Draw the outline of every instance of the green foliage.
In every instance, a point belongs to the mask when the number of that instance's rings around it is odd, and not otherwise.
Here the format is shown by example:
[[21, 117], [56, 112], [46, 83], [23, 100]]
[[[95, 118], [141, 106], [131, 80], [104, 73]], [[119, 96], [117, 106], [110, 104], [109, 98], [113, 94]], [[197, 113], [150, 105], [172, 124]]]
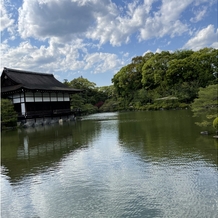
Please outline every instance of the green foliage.
[[168, 69], [168, 62], [171, 60], [172, 56], [173, 55], [168, 52], [163, 51], [163, 52], [152, 55], [150, 59], [145, 62], [142, 68], [142, 82], [144, 86], [148, 89], [149, 88], [154, 88], [158, 86], [165, 88], [166, 84], [165, 76]]
[[141, 88], [142, 88], [141, 80], [142, 78], [142, 73], [141, 75], [142, 68], [144, 61], [143, 57], [136, 57], [132, 59], [132, 63], [129, 64], [121, 68], [121, 70], [112, 78], [112, 82], [114, 83], [115, 90], [116, 90], [119, 96], [130, 98], [130, 99], [134, 97], [133, 96], [132, 93], [137, 90]]
[[106, 86], [100, 87], [98, 89], [98, 93], [100, 93], [103, 97], [103, 99], [109, 99], [113, 97], [115, 97], [116, 94], [115, 87], [112, 85], [108, 86]]
[[218, 103], [217, 89], [217, 85], [210, 85], [205, 88], [200, 88], [199, 92], [198, 93], [198, 98], [195, 99], [191, 107], [195, 117], [200, 117], [202, 121], [196, 123], [197, 125], [206, 127], [208, 126], [212, 126], [213, 123], [212, 120], [213, 119], [217, 117]]
[[2, 127], [13, 127], [17, 125], [17, 114], [14, 109], [13, 105], [10, 100], [6, 99], [1, 99], [1, 121]]
[[213, 121], [213, 126], [217, 131], [218, 127], [218, 117], [216, 117]]
[[[83, 110], [95, 110], [85, 105], [89, 104], [97, 107], [101, 111], [132, 110], [155, 110], [160, 109], [187, 108], [198, 96], [198, 92], [200, 88], [204, 88], [210, 85], [216, 85], [218, 81], [218, 74], [217, 49], [209, 48], [205, 48], [198, 51], [186, 50], [179, 50], [174, 52], [163, 51], [160, 53], [147, 53], [143, 56], [139, 56], [132, 58], [131, 62], [119, 70], [112, 79], [113, 85], [102, 87], [96, 87], [95, 83], [91, 82], [84, 78], [80, 77], [69, 82], [66, 79], [64, 83], [71, 87], [84, 90], [81, 94], [72, 95], [72, 101], [71, 102], [72, 108], [80, 108]], [[158, 101], [155, 99], [165, 98], [170, 96], [177, 97], [172, 101], [168, 100]], [[212, 123], [209, 121], [210, 114], [203, 120]], [[209, 125], [205, 122], [201, 122], [205, 125]]]
[[107, 99], [109, 100], [106, 100], [102, 107], [100, 109], [101, 112], [107, 112], [118, 111], [119, 109], [119, 102], [115, 101], [117, 100]]
[[67, 84], [71, 87], [78, 89], [87, 90], [87, 89], [90, 90], [94, 89], [96, 85], [95, 83], [89, 81], [88, 79], [84, 78], [82, 76], [77, 78], [69, 82], [65, 81], [65, 84]]
[[83, 98], [81, 94], [73, 94], [71, 97], [71, 109], [81, 109], [85, 103], [85, 99]]
[[176, 51], [172, 53], [164, 51], [160, 53], [148, 53], [141, 57], [133, 58], [131, 63], [121, 68], [114, 76], [112, 80], [116, 93], [116, 99], [122, 98], [123, 100], [120, 104], [121, 108], [128, 109], [130, 106], [136, 109], [158, 108], [156, 109], [165, 108], [172, 108], [168, 106], [170, 105], [163, 102], [161, 104], [156, 102], [155, 99], [170, 96], [174, 96], [178, 98], [178, 104], [173, 103], [171, 107], [180, 107], [181, 104], [186, 105], [185, 107], [192, 102], [198, 95], [199, 87], [205, 87], [212, 84], [217, 84], [218, 81], [217, 76], [218, 69], [217, 68], [217, 49], [209, 48], [205, 48], [198, 51], [186, 50]]
[[80, 93], [78, 94], [73, 94], [71, 97], [71, 109], [79, 110], [83, 113], [88, 114], [97, 112], [98, 110], [105, 101], [113, 96], [114, 92], [114, 87], [112, 86], [106, 86], [98, 88], [95, 83], [91, 82], [85, 78], [81, 77], [79, 77], [69, 82], [65, 79], [64, 84], [68, 85], [69, 87], [84, 90]]
[[91, 104], [84, 104], [81, 109], [84, 114], [90, 114], [98, 112], [98, 108], [95, 106]]

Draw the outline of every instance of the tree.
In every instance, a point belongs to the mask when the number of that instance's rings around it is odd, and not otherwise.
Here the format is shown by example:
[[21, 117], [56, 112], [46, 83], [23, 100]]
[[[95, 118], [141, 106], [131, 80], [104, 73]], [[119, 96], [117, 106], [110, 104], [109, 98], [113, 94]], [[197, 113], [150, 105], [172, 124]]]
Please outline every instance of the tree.
[[90, 82], [88, 79], [84, 78], [82, 76], [77, 78], [76, 78], [69, 82], [69, 81], [65, 79], [64, 84], [72, 88], [81, 89], [82, 91], [81, 93], [77, 94], [73, 94], [71, 97], [71, 108], [77, 110], [75, 109], [79, 109], [84, 113], [90, 113], [97, 112], [97, 111], [103, 104], [112, 94], [113, 90], [113, 87], [107, 86], [102, 87], [98, 88], [94, 82]]
[[105, 99], [106, 100], [111, 98], [116, 97], [116, 91], [114, 86], [112, 85], [108, 86], [103, 86], [98, 88], [98, 92], [102, 94]]
[[160, 53], [147, 53], [143, 56], [132, 58], [132, 62], [121, 68], [114, 76], [112, 80], [115, 90], [117, 100], [121, 100], [119, 105], [124, 109], [128, 109], [129, 106], [137, 108], [145, 108], [146, 104], [155, 104], [155, 99], [170, 96], [174, 96], [178, 98], [178, 103], [189, 105], [197, 96], [200, 87], [205, 87], [213, 84], [217, 84], [218, 80], [217, 76], [218, 74], [217, 49], [211, 48], [205, 48], [198, 51], [186, 50], [180, 50], [173, 53], [167, 51], [163, 51]]
[[217, 80], [215, 79], [215, 75], [218, 71], [217, 52], [218, 50], [213, 48], [205, 48], [203, 49], [202, 49], [193, 53], [190, 58], [193, 63], [195, 63], [197, 74], [198, 82], [200, 87], [205, 87], [212, 84], [216, 84]]
[[139, 89], [142, 87], [141, 82], [141, 80], [142, 76], [140, 66], [139, 68], [138, 64], [132, 63], [126, 66], [122, 67], [120, 71], [113, 77], [112, 81], [117, 91], [120, 96], [125, 97], [131, 98], [134, 91]]
[[186, 82], [195, 80], [198, 78], [197, 63], [191, 60], [189, 56], [188, 58], [180, 59], [173, 59], [173, 60], [169, 62], [169, 67], [166, 74], [168, 83], [170, 85], [177, 84], [181, 84], [182, 82]]
[[166, 89], [165, 85], [166, 85], [165, 81], [165, 77], [168, 67], [168, 62], [172, 59], [172, 55], [170, 52], [166, 51], [162, 51], [161, 53], [157, 53], [154, 55], [150, 56], [150, 59], [144, 63], [143, 67], [142, 68], [142, 82], [146, 89], [153, 88], [160, 86], [161, 88]]
[[79, 77], [75, 79], [71, 80], [73, 81], [68, 82], [70, 87], [78, 89], [90, 89], [90, 90], [95, 88], [96, 84], [94, 82], [90, 82], [88, 79], [84, 78], [82, 77], [83, 76]]
[[218, 127], [218, 117], [216, 117], [213, 122], [213, 126], [217, 131]]
[[189, 50], [179, 50], [175, 51], [173, 55], [174, 55], [174, 59], [183, 59], [191, 56], [194, 52], [195, 51]]
[[11, 101], [7, 99], [1, 99], [1, 121], [2, 127], [12, 127], [16, 126], [17, 118], [17, 114], [14, 109], [13, 105]]
[[191, 106], [192, 110], [194, 114], [194, 117], [201, 117], [199, 118], [203, 121], [199, 122], [196, 122], [197, 125], [205, 127], [211, 127], [213, 123], [213, 121], [217, 118], [218, 106], [217, 85], [210, 85], [205, 88], [200, 88], [199, 92], [198, 93], [198, 98], [195, 99]]
[[80, 111], [85, 103], [85, 99], [79, 94], [73, 94], [71, 98], [71, 109], [80, 109]]
[[[82, 104], [91, 104], [100, 108], [103, 102], [110, 106], [110, 109], [116, 110], [137, 109], [141, 110], [149, 108], [159, 109], [163, 104], [158, 104], [155, 99], [172, 96], [176, 97], [179, 101], [171, 107], [185, 107], [192, 102], [198, 95], [199, 87], [205, 88], [209, 85], [217, 84], [218, 80], [218, 74], [217, 49], [211, 48], [205, 48], [198, 51], [186, 50], [179, 50], [174, 52], [164, 51], [160, 53], [147, 53], [143, 56], [139, 56], [133, 57], [130, 63], [120, 69], [112, 78], [113, 86], [96, 87], [96, 84], [82, 77], [80, 77], [69, 82], [65, 79], [64, 83], [73, 88], [83, 89], [85, 91], [78, 95], [71, 98], [77, 97], [73, 103], [72, 101], [72, 106]], [[105, 109], [107, 108], [105, 104]]]

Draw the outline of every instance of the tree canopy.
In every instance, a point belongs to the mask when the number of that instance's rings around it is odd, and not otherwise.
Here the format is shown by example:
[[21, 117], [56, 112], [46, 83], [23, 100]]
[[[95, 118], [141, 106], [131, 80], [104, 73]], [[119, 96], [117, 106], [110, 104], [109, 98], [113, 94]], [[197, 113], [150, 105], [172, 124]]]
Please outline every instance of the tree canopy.
[[114, 110], [130, 110], [134, 109], [139, 110], [151, 110], [163, 108], [165, 109], [176, 108], [187, 108], [198, 96], [198, 90], [218, 83], [218, 74], [217, 49], [211, 48], [205, 48], [198, 51], [186, 50], [178, 50], [174, 52], [164, 51], [157, 53], [149, 52], [142, 56], [137, 56], [132, 58], [131, 62], [124, 66], [113, 76], [112, 81], [113, 85], [102, 87], [96, 87], [96, 84], [82, 77], [77, 78], [70, 81], [65, 80], [65, 84], [71, 87], [85, 90], [81, 94], [77, 94], [73, 96], [71, 103], [72, 108], [78, 107], [82, 109], [95, 107], [95, 110], [111, 111]]
[[217, 126], [216, 121], [215, 121], [218, 115], [218, 89], [217, 85], [210, 85], [204, 88], [200, 88], [199, 92], [198, 93], [198, 98], [195, 99], [191, 106], [195, 117], [199, 117], [202, 121], [200, 122], [196, 122], [197, 125], [205, 127], [212, 126], [214, 122], [214, 126]]
[[109, 98], [109, 93], [113, 91], [108, 87], [102, 87], [98, 88], [94, 82], [91, 82], [87, 79], [82, 77], [78, 77], [69, 82], [70, 81], [65, 80], [64, 84], [68, 85], [70, 87], [83, 90], [80, 94], [73, 94], [71, 100], [71, 108], [76, 110], [78, 109], [82, 111], [84, 113], [90, 113], [97, 112], [98, 108], [104, 104], [105, 100]]
[[195, 52], [191, 50], [184, 50], [172, 52], [164, 51], [160, 53], [148, 53], [140, 57], [133, 58], [131, 63], [123, 67], [116, 73], [112, 79], [118, 98], [122, 99], [123, 107], [127, 108], [130, 106], [136, 109], [148, 109], [153, 105], [153, 109], [163, 106], [163, 102], [156, 102], [154, 99], [173, 96], [178, 98], [178, 100], [174, 106], [184, 105], [190, 104], [197, 97], [199, 88], [201, 87], [205, 87], [212, 84], [217, 84], [217, 49], [211, 48], [205, 48]]

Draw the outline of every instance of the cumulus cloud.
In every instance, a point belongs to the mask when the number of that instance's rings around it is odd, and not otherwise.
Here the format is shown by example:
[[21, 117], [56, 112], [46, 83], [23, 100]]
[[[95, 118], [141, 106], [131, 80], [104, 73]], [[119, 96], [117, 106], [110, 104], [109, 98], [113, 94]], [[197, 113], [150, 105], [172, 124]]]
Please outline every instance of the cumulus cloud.
[[216, 28], [212, 25], [208, 25], [207, 27], [197, 32], [194, 37], [189, 40], [184, 46], [183, 48], [186, 49], [198, 50], [205, 47], [213, 47], [217, 45], [218, 35], [218, 29], [214, 29]]
[[98, 53], [87, 54], [85, 58], [84, 59], [86, 63], [85, 70], [93, 68], [94, 70], [91, 72], [95, 74], [97, 73], [101, 73], [105, 72], [109, 70], [112, 70], [119, 66], [121, 63], [121, 62], [115, 54], [105, 53], [100, 52]]
[[[1, 6], [1, 30], [6, 34], [1, 46], [2, 57], [1, 66], [44, 72], [53, 73], [60, 72], [73, 73], [86, 71], [95, 74], [110, 71], [114, 71], [127, 63], [138, 51], [136, 51], [137, 44], [144, 45], [148, 40], [149, 45], [156, 46], [155, 48], [147, 48], [160, 53], [163, 44], [168, 45], [172, 42], [178, 39], [174, 37], [180, 36], [191, 31], [197, 31], [189, 25], [192, 20], [192, 25], [201, 20], [206, 16], [212, 3], [214, 4], [216, 0], [211, 0], [209, 4], [207, 0], [184, 0], [180, 1], [170, 0], [141, 0], [123, 1], [115, 4], [113, 0], [23, 0], [21, 6], [17, 3], [16, 7], [20, 8], [13, 13], [3, 3]], [[217, 47], [217, 31], [213, 25], [209, 25], [208, 27], [199, 31], [185, 44], [184, 48], [191, 49], [197, 49], [206, 46], [210, 46]], [[8, 32], [13, 28], [17, 31], [14, 35], [14, 40], [13, 45], [9, 46]], [[127, 48], [126, 44], [134, 43], [134, 55], [131, 47]], [[157, 41], [161, 44], [157, 46]], [[124, 44], [125, 47], [120, 47]]]
[[[62, 41], [69, 41], [77, 37], [81, 38], [86, 37], [94, 41], [98, 40], [101, 45], [108, 42], [114, 46], [120, 46], [121, 44], [130, 42], [132, 34], [137, 34], [140, 41], [149, 39], [153, 37], [163, 37], [167, 35], [173, 37], [177, 35], [180, 35], [188, 30], [188, 25], [180, 20], [180, 16], [185, 9], [192, 4], [194, 0], [185, 0], [181, 1], [167, 0], [163, 0], [159, 7], [154, 8], [155, 0], [134, 1], [130, 3], [126, 3], [126, 11], [124, 12], [122, 7], [118, 7], [116, 4], [109, 0], [95, 0], [91, 1], [85, 0], [70, 1], [54, 0], [24, 0], [23, 4], [19, 11], [18, 31], [23, 38], [33, 37], [42, 40], [54, 37]], [[195, 16], [192, 21], [201, 19], [207, 9], [204, 9], [201, 13]]]
[[96, 27], [94, 27], [87, 33], [87, 37], [95, 40], [99, 40], [101, 45], [107, 42], [111, 42], [109, 43], [114, 46], [119, 46], [123, 43], [128, 43], [130, 40], [130, 36], [134, 33], [138, 31], [138, 29], [142, 26], [145, 19], [147, 17], [151, 7], [153, 1], [149, 1], [149, 3], [139, 4], [137, 0], [132, 3], [127, 4], [127, 10], [124, 15], [121, 10], [116, 7], [112, 7], [112, 6], [108, 9], [109, 13], [103, 16], [97, 18], [96, 23]]
[[23, 4], [19, 11], [18, 31], [23, 38], [32, 37], [42, 40], [52, 37], [64, 38], [71, 37], [75, 34], [79, 34], [85, 32], [94, 20], [93, 10], [94, 4], [85, 5], [80, 1], [75, 2], [73, 1], [69, 1], [49, 0], [45, 1], [33, 0], [24, 0]]
[[[191, 0], [178, 1], [170, 0], [163, 0], [162, 3], [158, 7], [154, 8], [155, 0], [145, 1], [142, 4], [138, 1], [134, 1], [131, 3], [127, 4], [127, 9], [125, 13], [121, 13], [123, 12], [117, 8], [114, 8], [113, 13], [109, 13], [104, 16], [97, 17], [96, 22], [96, 26], [89, 30], [86, 36], [94, 40], [99, 40], [101, 44], [108, 42], [114, 46], [119, 46], [123, 43], [128, 43], [131, 39], [131, 35], [138, 34], [139, 41], [147, 40], [155, 37], [160, 38], [165, 36], [169, 36], [173, 37], [182, 35], [185, 32], [189, 31], [189, 27], [186, 23], [181, 20], [181, 16], [185, 9], [191, 5], [195, 1]], [[201, 19], [206, 12], [206, 8], [196, 19]]]
[[87, 37], [95, 40], [99, 40], [101, 44], [103, 44], [109, 41], [113, 46], [119, 46], [123, 43], [128, 43], [132, 34], [138, 33], [140, 41], [149, 39], [155, 37], [162, 37], [169, 34], [172, 38], [176, 35], [180, 35], [188, 30], [188, 26], [180, 21], [179, 18], [184, 9], [189, 6], [192, 2], [192, 0], [186, 0], [181, 2], [169, 0], [164, 0], [161, 6], [156, 11], [151, 14], [152, 6], [155, 0], [151, 1], [144, 1], [143, 5], [135, 1], [132, 3], [127, 4], [127, 10], [125, 14], [123, 14], [119, 11], [114, 9], [113, 12], [115, 13], [109, 13], [104, 16], [98, 17], [96, 21], [96, 27], [94, 27], [87, 33]]
[[16, 47], [9, 47], [6, 43], [2, 43], [1, 46], [2, 56], [4, 56], [4, 59], [2, 59], [2, 66], [14, 68], [19, 69], [35, 71], [49, 73], [54, 73], [60, 70], [62, 73], [72, 71], [80, 71], [82, 68], [84, 71], [88, 70], [95, 74], [100, 73], [106, 72], [112, 70], [112, 71], [121, 66], [121, 61], [116, 54], [108, 53], [104, 53], [100, 52], [88, 53], [86, 48], [81, 39], [77, 39], [73, 43], [64, 45], [54, 40], [49, 41], [49, 46], [43, 46], [43, 45], [39, 47], [31, 45], [29, 41], [25, 41], [21, 43]]
[[[218, 49], [218, 39], [217, 41], [211, 44], [211, 47], [217, 49]], [[217, 38], [218, 38], [218, 37], [217, 36]]]
[[2, 0], [0, 6], [0, 15], [1, 13], [0, 22], [0, 31], [3, 31], [13, 25], [14, 21], [14, 19], [12, 19], [10, 14], [7, 11], [5, 7], [5, 2], [6, 1]]
[[163, 0], [161, 7], [160, 5], [160, 10], [154, 12], [154, 15], [147, 18], [145, 24], [140, 29], [140, 40], [145, 40], [149, 39], [153, 37], [162, 37], [166, 35], [173, 37], [177, 35], [180, 35], [185, 32], [188, 31], [188, 26], [184, 23], [182, 23], [179, 19], [181, 15], [181, 13], [193, 2], [190, 0], [179, 1], [167, 0]]
[[50, 43], [48, 47], [44, 46], [43, 45], [39, 47], [31, 45], [29, 41], [25, 41], [20, 43], [17, 47], [9, 47], [7, 44], [3, 43], [1, 45], [2, 56], [4, 56], [4, 59], [2, 59], [2, 66], [9, 66], [12, 68], [17, 68], [19, 69], [46, 72], [48, 73], [57, 71], [61, 68], [62, 71], [79, 69], [83, 65], [83, 61], [78, 60], [79, 52], [78, 45], [71, 45], [59, 46], [53, 42]]

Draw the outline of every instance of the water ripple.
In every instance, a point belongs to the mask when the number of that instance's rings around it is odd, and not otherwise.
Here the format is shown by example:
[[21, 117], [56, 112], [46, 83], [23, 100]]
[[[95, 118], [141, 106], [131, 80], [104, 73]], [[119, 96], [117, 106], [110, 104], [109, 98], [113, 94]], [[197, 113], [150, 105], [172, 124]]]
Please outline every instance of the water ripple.
[[[11, 148], [3, 148], [3, 164], [1, 168], [1, 197], [2, 217], [37, 217], [44, 218], [51, 217], [55, 218], [64, 217], [91, 217], [95, 218], [122, 217], [159, 217], [163, 218], [176, 217], [192, 217], [199, 218], [208, 217], [217, 218], [218, 196], [217, 189], [218, 179], [215, 149], [207, 142], [200, 147], [197, 140], [189, 132], [193, 130], [193, 126], [187, 126], [191, 117], [189, 116], [182, 133], [187, 136], [184, 141], [175, 122], [171, 123], [172, 127], [162, 120], [170, 120], [166, 113], [147, 113], [141, 113], [123, 114], [115, 113], [97, 115], [88, 117], [76, 127], [72, 126], [52, 127], [51, 132], [45, 132], [45, 137], [50, 136], [48, 141], [39, 139], [38, 144], [34, 141], [38, 135], [34, 135], [32, 145], [22, 147], [23, 140], [31, 144], [31, 135], [18, 137], [18, 144]], [[178, 122], [183, 123], [184, 116]], [[186, 145], [186, 141], [189, 137], [190, 142]], [[160, 125], [168, 125], [167, 128]], [[8, 155], [11, 151], [12, 156]]]

